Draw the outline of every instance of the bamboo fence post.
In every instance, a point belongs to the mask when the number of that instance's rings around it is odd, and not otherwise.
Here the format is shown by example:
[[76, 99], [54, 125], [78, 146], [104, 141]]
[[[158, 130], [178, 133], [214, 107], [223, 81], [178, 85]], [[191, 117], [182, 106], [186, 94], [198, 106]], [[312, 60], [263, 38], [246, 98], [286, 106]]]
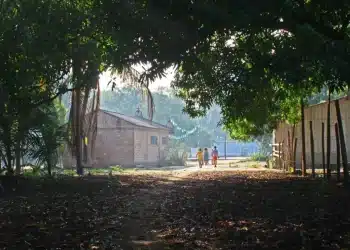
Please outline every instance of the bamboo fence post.
[[340, 145], [339, 132], [338, 125], [339, 124], [335, 123], [335, 127], [336, 143], [336, 148], [337, 164], [337, 180], [339, 183], [340, 179], [340, 164], [341, 166], [340, 159]]
[[293, 173], [296, 173], [296, 157], [297, 147], [297, 143], [298, 139], [296, 137], [294, 140], [293, 155]]
[[282, 163], [281, 158], [281, 143], [278, 143], [278, 158], [279, 164], [278, 162], [279, 166], [279, 170], [280, 169], [282, 168], [282, 164], [280, 163]]
[[330, 121], [331, 112], [330, 99], [330, 90], [329, 92], [328, 100], [327, 117], [327, 137], [327, 179], [330, 180], [331, 178], [330, 160], [331, 148], [331, 141], [330, 126], [331, 128]]
[[301, 163], [302, 176], [306, 176], [306, 156], [305, 139], [305, 106], [304, 101], [305, 100], [301, 99], [301, 124], [302, 142], [302, 165]]
[[314, 147], [314, 143], [313, 130], [312, 121], [309, 121], [310, 131], [310, 145], [311, 159], [312, 175], [313, 178], [315, 178], [315, 162]]
[[287, 168], [288, 172], [290, 172], [292, 157], [292, 149], [291, 134], [289, 129], [288, 132], [288, 161]]
[[322, 142], [321, 140], [322, 150], [322, 160], [323, 174], [324, 180], [326, 177], [326, 173], [325, 156], [325, 125], [323, 121], [322, 123], [322, 131], [321, 138]]

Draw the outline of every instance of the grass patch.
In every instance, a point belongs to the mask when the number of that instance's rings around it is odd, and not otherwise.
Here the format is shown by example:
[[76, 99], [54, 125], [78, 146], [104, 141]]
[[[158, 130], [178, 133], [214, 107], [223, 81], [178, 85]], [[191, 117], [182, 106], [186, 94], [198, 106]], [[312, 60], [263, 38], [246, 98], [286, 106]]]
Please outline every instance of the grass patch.
[[260, 153], [256, 153], [255, 155], [254, 153], [251, 157], [251, 160], [254, 161], [267, 161], [268, 157], [268, 156], [265, 155]]
[[123, 172], [126, 170], [124, 169], [117, 165], [118, 166], [110, 166], [112, 167], [108, 168], [114, 172]]

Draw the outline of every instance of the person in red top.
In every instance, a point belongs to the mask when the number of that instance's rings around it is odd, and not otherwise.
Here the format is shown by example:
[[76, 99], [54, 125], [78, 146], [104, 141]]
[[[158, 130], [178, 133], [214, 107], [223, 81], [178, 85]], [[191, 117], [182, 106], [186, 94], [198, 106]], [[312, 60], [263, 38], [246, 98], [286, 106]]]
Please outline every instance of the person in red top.
[[216, 169], [217, 166], [218, 155], [218, 151], [215, 145], [214, 148], [212, 151], [212, 163]]

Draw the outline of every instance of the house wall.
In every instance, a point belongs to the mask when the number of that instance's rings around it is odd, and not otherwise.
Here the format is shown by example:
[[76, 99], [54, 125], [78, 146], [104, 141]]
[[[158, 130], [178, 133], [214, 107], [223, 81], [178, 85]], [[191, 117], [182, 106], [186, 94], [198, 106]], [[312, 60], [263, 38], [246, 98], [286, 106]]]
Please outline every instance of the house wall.
[[96, 142], [95, 152], [94, 167], [107, 167], [113, 165], [134, 165], [134, 130], [135, 126], [125, 121], [107, 114], [103, 112], [98, 112], [98, 128]]
[[[163, 145], [162, 137], [168, 138], [169, 132], [166, 130], [148, 129], [144, 128], [140, 128], [135, 130], [135, 134], [134, 138], [135, 142], [135, 153], [134, 158], [135, 164], [143, 164], [158, 165], [166, 156], [166, 151], [167, 143]], [[158, 144], [156, 145], [151, 144], [151, 136], [156, 136], [158, 139]]]
[[[321, 168], [322, 166], [322, 121], [325, 125], [325, 152], [327, 149], [326, 145], [327, 141], [326, 136], [327, 114], [327, 103], [323, 103], [311, 106], [305, 109], [305, 134], [306, 156], [306, 163], [309, 167], [311, 164], [310, 135], [310, 128], [309, 121], [312, 121], [313, 125], [315, 160], [315, 166]], [[350, 156], [350, 101], [346, 98], [339, 99], [340, 108], [342, 115], [342, 120], [348, 156]], [[293, 128], [291, 125], [284, 123], [280, 123], [275, 131], [275, 143], [284, 142], [283, 150], [285, 155], [287, 155], [289, 151], [287, 143], [288, 141], [288, 130], [292, 133]], [[331, 103], [331, 165], [336, 164], [336, 141], [334, 125], [337, 121], [334, 100]], [[296, 162], [297, 166], [301, 166], [301, 122], [295, 126], [295, 136], [297, 139]]]
[[[96, 138], [94, 155], [89, 154], [88, 165], [93, 167], [100, 168], [116, 165], [131, 166], [138, 164], [158, 165], [162, 159], [166, 157], [166, 150], [167, 144], [162, 144], [162, 137], [168, 138], [169, 131], [165, 129], [154, 129], [137, 126], [117, 117], [102, 112], [98, 112], [98, 121], [97, 138]], [[62, 160], [65, 167], [75, 167], [75, 159], [71, 155], [67, 149]], [[151, 145], [151, 136], [158, 136], [158, 145]], [[91, 141], [88, 141], [88, 149], [91, 153]], [[91, 138], [90, 134], [87, 138]]]

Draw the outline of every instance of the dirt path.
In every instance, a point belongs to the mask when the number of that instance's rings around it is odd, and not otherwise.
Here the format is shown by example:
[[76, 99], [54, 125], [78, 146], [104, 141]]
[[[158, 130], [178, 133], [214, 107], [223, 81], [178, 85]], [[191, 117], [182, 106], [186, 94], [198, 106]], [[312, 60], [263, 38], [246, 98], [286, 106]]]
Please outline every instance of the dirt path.
[[249, 159], [243, 158], [234, 158], [236, 159], [222, 160], [224, 159], [219, 160], [217, 168], [215, 168], [210, 164], [200, 169], [199, 168], [196, 161], [191, 161], [187, 162], [186, 166], [182, 166], [160, 167], [145, 167], [137, 168], [133, 169], [133, 173], [129, 171], [125, 174], [146, 175], [165, 176], [169, 178], [184, 178], [194, 173], [207, 172], [224, 172], [247, 171], [255, 171], [282, 172], [278, 170], [272, 170], [265, 167], [265, 163], [263, 162], [250, 161]]
[[[308, 196], [295, 197], [298, 201], [288, 201], [290, 184], [290, 177], [278, 171], [274, 171], [263, 168], [242, 168], [231, 171], [218, 169], [199, 169], [195, 166], [185, 170], [176, 170], [158, 175], [148, 171], [144, 171], [141, 176], [147, 179], [144, 186], [133, 197], [133, 213], [125, 223], [125, 227], [121, 229], [128, 231], [130, 235], [128, 240], [130, 249], [211, 249], [257, 249], [264, 248], [264, 244], [270, 245], [270, 249], [289, 249], [288, 245], [299, 239], [297, 233], [301, 228], [294, 228], [301, 213], [296, 213], [296, 218], [286, 223], [283, 211], [291, 209], [301, 202], [308, 202], [308, 199], [317, 198]], [[242, 243], [228, 242], [230, 232], [234, 232], [234, 238]], [[276, 230], [274, 223], [280, 223], [281, 228], [276, 231], [268, 233], [270, 229]], [[279, 239], [273, 237], [287, 237], [287, 241]], [[292, 192], [297, 192], [298, 188], [305, 188], [296, 186]], [[267, 207], [266, 205], [269, 200], [274, 202]], [[297, 184], [299, 178], [292, 177]], [[258, 213], [263, 214], [263, 218], [259, 218]], [[261, 241], [260, 237], [265, 238], [265, 242]], [[273, 223], [270, 218], [277, 220]], [[273, 182], [267, 185], [267, 181]], [[269, 206], [272, 210], [266, 210]], [[267, 232], [261, 234], [261, 230]]]
[[172, 171], [156, 173], [149, 171], [136, 171], [130, 174], [125, 173], [114, 177], [100, 176], [81, 178], [67, 177], [60, 180], [46, 179], [22, 179], [14, 189], [0, 200], [0, 249], [92, 249], [96, 250], [123, 249], [150, 249], [154, 250], [179, 249], [196, 249], [200, 250], [233, 249], [350, 249], [350, 217], [348, 213], [350, 206], [349, 192], [343, 188], [332, 184], [328, 185], [321, 180], [310, 180], [291, 176], [278, 172], [254, 168], [247, 171], [243, 169], [231, 171], [209, 170], [189, 170], [177, 175]]

